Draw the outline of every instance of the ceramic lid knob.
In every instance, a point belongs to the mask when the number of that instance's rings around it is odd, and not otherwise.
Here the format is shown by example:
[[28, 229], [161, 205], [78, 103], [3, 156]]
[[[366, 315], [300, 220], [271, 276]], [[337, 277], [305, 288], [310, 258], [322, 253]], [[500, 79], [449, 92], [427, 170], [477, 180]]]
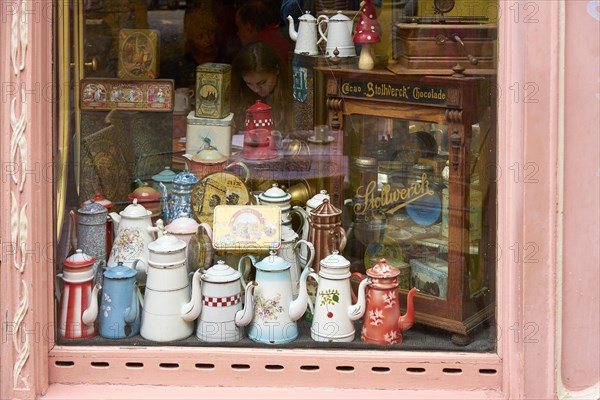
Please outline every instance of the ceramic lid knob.
[[270, 255], [266, 257], [262, 260], [255, 264], [256, 268], [260, 269], [264, 271], [282, 271], [290, 268], [291, 264], [283, 258], [277, 255], [275, 251], [270, 251]]
[[336, 250], [334, 250], [331, 255], [328, 256], [321, 260], [320, 263], [321, 267], [336, 269], [347, 269], [350, 265], [350, 261], [344, 257]]
[[164, 234], [158, 238], [154, 241], [148, 244], [148, 249], [153, 252], [158, 253], [164, 253], [175, 252], [180, 251], [186, 248], [186, 243], [182, 240], [172, 235], [168, 234]]
[[95, 258], [84, 253], [81, 249], [77, 249], [75, 253], [65, 259], [63, 263], [64, 266], [70, 268], [83, 268], [93, 266], [94, 262], [95, 262]]
[[151, 215], [150, 211], [140, 204], [138, 204], [138, 200], [139, 199], [135, 198], [132, 200], [132, 204], [128, 205], [124, 210], [120, 212], [120, 215], [124, 217], [135, 218], [146, 217]]

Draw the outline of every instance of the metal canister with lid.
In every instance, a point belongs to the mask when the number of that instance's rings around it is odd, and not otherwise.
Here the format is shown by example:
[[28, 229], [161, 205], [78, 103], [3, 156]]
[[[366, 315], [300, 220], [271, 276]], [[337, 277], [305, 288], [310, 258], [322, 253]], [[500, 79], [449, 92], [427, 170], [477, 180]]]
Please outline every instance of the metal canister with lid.
[[374, 181], [374, 185], [377, 185], [377, 168], [378, 163], [376, 158], [370, 157], [354, 157], [352, 161], [350, 169], [351, 195], [353, 196], [359, 193], [364, 195], [365, 192], [370, 183]]

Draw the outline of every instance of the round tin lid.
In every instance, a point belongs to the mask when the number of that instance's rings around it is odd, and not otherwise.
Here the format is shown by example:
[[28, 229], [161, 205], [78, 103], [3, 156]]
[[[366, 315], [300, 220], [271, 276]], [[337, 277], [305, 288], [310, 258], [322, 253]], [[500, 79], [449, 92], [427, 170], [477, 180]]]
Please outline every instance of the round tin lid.
[[272, 187], [262, 193], [258, 196], [260, 200], [265, 202], [272, 203], [276, 203], [289, 202], [291, 199], [291, 195], [279, 187], [277, 183], [273, 183]]
[[176, 234], [192, 234], [196, 233], [198, 228], [201, 225], [194, 219], [189, 217], [188, 213], [181, 213], [180, 217], [175, 219], [169, 224], [165, 228], [165, 230], [171, 233]]
[[145, 207], [138, 203], [138, 199], [134, 198], [132, 201], [132, 204], [128, 205], [124, 210], [119, 213], [123, 217], [137, 218], [151, 216], [152, 212], [146, 209]]
[[182, 240], [173, 235], [166, 233], [161, 236], [154, 241], [148, 244], [148, 249], [155, 253], [165, 253], [181, 251], [186, 248], [186, 243]]
[[326, 257], [320, 261], [320, 266], [322, 267], [334, 269], [348, 269], [350, 265], [350, 261], [349, 261], [344, 257], [336, 250], [334, 250], [331, 255]]
[[330, 196], [327, 192], [327, 190], [321, 190], [320, 192], [307, 201], [306, 205], [311, 209], [313, 209], [317, 208], [320, 204], [322, 204], [324, 200], [330, 201]]
[[107, 209], [110, 209], [113, 205], [113, 203], [109, 200], [103, 197], [101, 193], [97, 192], [93, 198], [85, 201], [82, 205], [82, 206], [92, 203], [90, 202], [95, 202], [100, 204]]
[[266, 257], [262, 260], [256, 263], [255, 267], [261, 270], [266, 271], [282, 271], [290, 268], [291, 264], [283, 258], [277, 255], [275, 251], [270, 251], [270, 255]]
[[219, 152], [216, 148], [210, 146], [206, 148], [199, 151], [192, 157], [192, 161], [205, 164], [215, 164], [222, 163], [226, 162], [228, 158]]
[[385, 258], [381, 258], [379, 262], [374, 266], [366, 271], [367, 275], [370, 277], [379, 279], [384, 278], [395, 278], [400, 274], [400, 270], [393, 267], [387, 263]]
[[202, 280], [207, 282], [218, 283], [223, 283], [232, 282], [238, 280], [241, 276], [240, 272], [232, 268], [228, 265], [222, 260], [218, 260], [216, 264], [206, 270], [202, 276]]
[[353, 162], [356, 166], [365, 168], [368, 167], [373, 167], [377, 165], [377, 159], [372, 157], [354, 157]]
[[80, 208], [78, 209], [78, 213], [81, 214], [95, 215], [98, 214], [105, 214], [108, 212], [106, 208], [102, 205], [98, 203], [93, 200], [90, 201], [90, 202], [84, 205]]
[[173, 180], [173, 183], [179, 185], [192, 185], [197, 184], [198, 180], [197, 176], [193, 173], [189, 171], [184, 171], [182, 172], [177, 174]]
[[135, 277], [137, 273], [134, 269], [127, 266], [123, 265], [123, 262], [119, 262], [117, 266], [107, 268], [103, 274], [105, 278], [110, 279], [126, 279]]
[[157, 182], [169, 183], [172, 182], [176, 174], [171, 168], [170, 166], [165, 166], [163, 170], [160, 172], [152, 176], [152, 179]]
[[95, 261], [95, 258], [84, 253], [81, 249], [77, 249], [75, 253], [65, 259], [63, 263], [64, 266], [70, 268], [82, 268], [94, 266], [93, 265]]

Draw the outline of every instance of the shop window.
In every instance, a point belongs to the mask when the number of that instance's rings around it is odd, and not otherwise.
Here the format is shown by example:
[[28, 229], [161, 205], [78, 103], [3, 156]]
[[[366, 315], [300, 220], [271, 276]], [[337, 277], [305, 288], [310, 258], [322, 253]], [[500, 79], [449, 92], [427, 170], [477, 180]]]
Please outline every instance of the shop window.
[[[69, 75], [75, 101], [71, 103], [72, 122], [58, 134], [72, 146], [59, 176], [57, 214], [57, 344], [67, 346], [161, 346], [298, 349], [399, 350], [492, 353], [496, 351], [495, 315], [496, 309], [496, 204], [494, 175], [496, 162], [496, 2], [482, 0], [476, 7], [447, 1], [351, 2], [315, 2], [308, 15], [287, 4], [267, 4], [273, 15], [268, 32], [258, 37], [277, 47], [275, 54], [286, 54], [273, 77], [265, 70], [239, 76], [238, 62], [254, 29], [250, 23], [261, 3], [225, 1], [201, 2], [92, 1], [70, 10], [75, 69]], [[291, 251], [294, 260], [269, 256], [268, 246], [222, 246], [226, 237], [246, 236], [257, 226], [237, 214], [246, 205], [272, 206], [251, 209], [261, 220], [263, 233], [273, 228], [283, 241], [305, 239], [312, 244]], [[385, 297], [394, 315], [405, 315], [404, 325], [369, 337], [372, 328], [389, 322], [375, 304], [376, 271], [393, 271]], [[233, 293], [205, 293], [228, 281], [218, 273], [236, 274], [239, 264], [243, 280], [233, 282]], [[223, 311], [239, 303], [238, 323], [244, 319], [241, 306], [252, 297], [255, 305], [245, 310], [254, 314], [243, 331], [236, 328], [236, 312]], [[280, 274], [286, 286], [279, 297], [267, 298], [272, 285], [262, 274]], [[369, 298], [351, 314], [347, 309], [355, 297], [366, 299], [362, 278], [368, 279]], [[312, 254], [317, 259], [308, 266], [322, 273], [307, 277], [301, 272]], [[125, 366], [131, 370], [147, 368], [147, 361], [132, 359]], [[270, 361], [263, 368], [274, 373], [290, 367]], [[391, 367], [382, 363], [371, 367], [372, 374], [387, 374]], [[355, 365], [338, 363], [336, 372], [354, 374]], [[196, 370], [209, 371], [216, 367], [213, 362], [197, 361]], [[177, 371], [181, 364], [163, 360], [158, 368]], [[242, 361], [229, 366], [237, 372], [256, 367]], [[426, 368], [406, 366], [406, 374], [427, 374]], [[302, 373], [319, 372], [320, 365], [300, 365]], [[91, 363], [97, 370], [111, 367], [111, 360]], [[448, 367], [441, 373], [460, 376], [464, 370]], [[494, 376], [496, 368], [480, 368], [481, 376]], [[263, 316], [284, 312], [278, 323]], [[362, 25], [376, 43], [359, 35]], [[185, 228], [195, 226], [191, 235], [178, 236]], [[217, 310], [214, 322], [201, 316]], [[311, 307], [296, 300], [305, 293]], [[58, 360], [56, 366], [71, 367], [68, 361]], [[374, 56], [371, 62], [362, 60], [366, 52]], [[180, 255], [187, 261], [179, 269]], [[201, 304], [200, 318], [193, 315]], [[259, 286], [241, 284], [254, 280]]]

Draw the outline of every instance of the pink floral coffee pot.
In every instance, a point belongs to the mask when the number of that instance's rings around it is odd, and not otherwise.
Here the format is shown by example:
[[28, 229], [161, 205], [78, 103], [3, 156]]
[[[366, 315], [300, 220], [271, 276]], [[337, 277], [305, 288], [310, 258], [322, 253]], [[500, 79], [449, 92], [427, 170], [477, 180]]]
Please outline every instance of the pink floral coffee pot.
[[[362, 280], [359, 289], [359, 300], [356, 305], [365, 309], [361, 334], [361, 341], [368, 343], [381, 344], [385, 345], [402, 343], [402, 332], [411, 328], [414, 322], [414, 312], [413, 297], [418, 289], [414, 288], [410, 289], [407, 296], [407, 309], [405, 314], [401, 315], [398, 297], [398, 277], [401, 271], [389, 264], [382, 258], [379, 263], [366, 271], [367, 279]], [[361, 295], [363, 291], [367, 296]], [[366, 298], [366, 307], [364, 302]]]

